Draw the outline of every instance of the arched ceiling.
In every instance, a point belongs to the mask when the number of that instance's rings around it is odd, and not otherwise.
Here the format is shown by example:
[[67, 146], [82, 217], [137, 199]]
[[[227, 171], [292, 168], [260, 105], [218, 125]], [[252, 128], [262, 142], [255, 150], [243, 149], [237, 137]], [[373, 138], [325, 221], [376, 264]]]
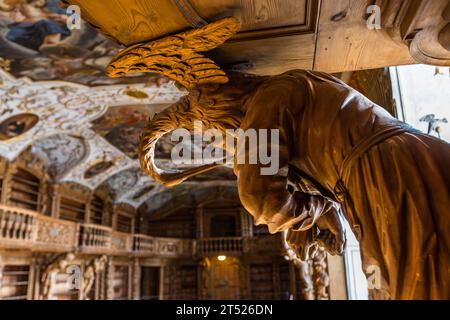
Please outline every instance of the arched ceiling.
[[87, 156], [89, 150], [83, 138], [74, 136], [67, 134], [58, 134], [39, 140], [34, 141], [32, 145], [32, 153], [44, 159], [49, 165], [49, 173], [54, 179], [58, 179], [71, 170]]
[[[0, 138], [0, 156], [13, 161], [30, 146], [32, 153], [48, 162], [48, 170], [51, 177], [60, 183], [74, 183], [93, 190], [100, 189], [105, 191], [115, 203], [125, 203], [137, 208], [150, 202], [155, 209], [170, 193], [178, 202], [179, 194], [177, 190], [166, 190], [140, 171], [137, 155], [138, 137], [148, 119], [179, 99], [183, 94], [171, 83], [161, 83], [89, 87], [77, 84], [58, 81], [44, 82], [36, 82], [26, 78], [18, 79], [4, 70], [0, 70]], [[235, 178], [230, 168], [223, 168], [194, 178], [187, 182], [181, 189], [234, 183]], [[169, 141], [163, 141], [161, 146], [165, 151], [158, 151], [159, 164], [165, 167], [173, 166], [167, 157], [173, 144]]]
[[[18, 79], [4, 70], [0, 69], [0, 151], [0, 156], [13, 161], [30, 146], [33, 153], [48, 162], [49, 174], [61, 183], [70, 182], [76, 183], [93, 190], [104, 184], [111, 185], [113, 190], [121, 189], [117, 185], [127, 185], [127, 192], [117, 193], [116, 199], [137, 206], [141, 200], [134, 196], [143, 188], [155, 183], [141, 173], [137, 159], [131, 154], [132, 148], [137, 146], [136, 135], [147, 119], [167, 106], [177, 101], [183, 94], [171, 83], [164, 83], [104, 86], [100, 87], [89, 87], [77, 84], [58, 81], [36, 82], [26, 78]], [[109, 131], [118, 131], [121, 140], [110, 138]], [[132, 180], [129, 171], [139, 172]], [[31, 114], [37, 121], [28, 120]]]
[[[12, 1], [0, 6], [0, 156], [12, 162], [26, 151], [47, 162], [48, 173], [53, 180], [61, 184], [106, 192], [115, 203], [125, 203], [137, 208], [144, 203], [151, 208], [156, 208], [171, 194], [170, 199], [178, 201], [181, 197], [178, 189], [166, 189], [156, 183], [141, 171], [137, 159], [137, 149], [140, 132], [150, 118], [184, 95], [170, 82], [159, 76], [141, 75], [117, 79], [108, 78], [104, 72], [106, 66], [122, 47], [107, 39], [83, 21], [80, 30], [68, 30], [63, 22], [65, 11], [58, 6], [58, 0]], [[189, 180], [181, 189], [191, 190], [196, 187], [235, 184], [231, 169], [224, 168]], [[174, 145], [166, 138], [158, 147], [157, 157], [163, 167], [170, 167], [170, 148]], [[42, 23], [31, 25], [32, 32], [16, 33], [30, 14]], [[45, 26], [59, 30], [57, 34], [46, 34]]]
[[218, 203], [225, 200], [239, 201], [238, 196], [237, 188], [236, 184], [228, 181], [214, 182], [208, 182], [200, 184], [194, 183], [188, 183], [174, 187], [152, 195], [139, 207], [140, 211], [145, 213], [149, 218], [156, 219], [168, 213], [183, 207], [195, 207], [199, 204], [201, 204], [208, 200], [212, 200]]

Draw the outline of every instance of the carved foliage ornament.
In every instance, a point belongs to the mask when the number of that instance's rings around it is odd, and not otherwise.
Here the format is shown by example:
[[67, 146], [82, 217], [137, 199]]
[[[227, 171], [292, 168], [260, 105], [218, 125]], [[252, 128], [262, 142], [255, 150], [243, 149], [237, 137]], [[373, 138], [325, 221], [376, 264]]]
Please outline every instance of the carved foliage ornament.
[[240, 28], [240, 24], [239, 20], [233, 17], [227, 17], [205, 26], [201, 28], [192, 30], [158, 40], [134, 45], [124, 50], [111, 62], [106, 71], [109, 76], [114, 78], [124, 76], [128, 74], [148, 72], [162, 74], [177, 82], [187, 89], [193, 89], [199, 84], [211, 83], [222, 84], [228, 82], [228, 78], [223, 70], [215, 63], [201, 54], [199, 52], [205, 52], [213, 49], [221, 45], [237, 33]]

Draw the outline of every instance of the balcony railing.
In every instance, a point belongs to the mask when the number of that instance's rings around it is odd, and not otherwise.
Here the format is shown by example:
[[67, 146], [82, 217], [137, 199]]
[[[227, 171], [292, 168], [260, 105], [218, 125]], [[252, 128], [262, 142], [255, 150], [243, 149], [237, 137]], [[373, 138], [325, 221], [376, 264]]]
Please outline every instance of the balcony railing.
[[133, 242], [133, 250], [136, 254], [140, 255], [153, 254], [155, 250], [155, 242], [153, 237], [137, 234], [139, 235], [134, 235]]
[[38, 213], [23, 209], [2, 205], [0, 205], [0, 240], [5, 243], [8, 243], [13, 246], [27, 246], [36, 239], [36, 226]]
[[80, 224], [79, 241], [79, 246], [81, 251], [88, 252], [104, 252], [104, 250], [109, 250], [112, 246], [112, 229], [107, 227], [91, 224]]
[[202, 255], [214, 254], [229, 253], [241, 253], [243, 250], [243, 242], [242, 238], [238, 237], [228, 237], [226, 238], [210, 238], [202, 239], [197, 241], [197, 254]]
[[36, 232], [37, 234], [36, 238], [33, 244], [33, 248], [40, 251], [63, 252], [72, 251], [76, 249], [78, 244], [77, 234], [78, 236], [78, 224], [73, 222], [61, 220], [46, 216], [38, 215], [37, 220]]
[[128, 254], [133, 252], [133, 235], [125, 233], [114, 231], [112, 233], [112, 239], [111, 243], [113, 251], [121, 253]]
[[111, 228], [99, 225], [70, 222], [42, 215], [36, 212], [0, 204], [0, 248], [18, 248], [43, 252], [62, 252], [77, 251], [88, 254], [135, 255], [141, 257], [163, 257], [167, 258], [201, 256], [221, 254], [238, 254], [245, 252], [252, 254], [259, 254], [259, 252], [272, 252], [277, 255], [282, 252], [282, 243], [272, 236], [268, 237], [242, 238], [238, 237], [228, 238], [210, 238], [197, 240], [187, 239], [154, 237], [140, 234], [129, 234], [116, 231]]

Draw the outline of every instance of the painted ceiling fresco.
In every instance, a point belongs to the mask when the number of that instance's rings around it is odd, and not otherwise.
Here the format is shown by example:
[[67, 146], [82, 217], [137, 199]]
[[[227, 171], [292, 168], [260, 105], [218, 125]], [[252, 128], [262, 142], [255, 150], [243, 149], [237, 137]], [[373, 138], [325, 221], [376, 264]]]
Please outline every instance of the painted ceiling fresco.
[[[103, 191], [116, 203], [127, 203], [137, 208], [151, 199], [152, 208], [162, 205], [168, 199], [177, 200], [181, 195], [174, 189], [167, 189], [157, 184], [141, 171], [137, 157], [137, 148], [140, 134], [147, 121], [163, 109], [179, 100], [184, 95], [172, 83], [164, 81], [91, 87], [68, 82], [54, 81], [39, 82], [26, 78], [17, 78], [0, 68], [0, 156], [11, 161], [30, 148], [33, 155], [46, 161], [50, 176], [59, 183], [77, 185], [90, 190]], [[211, 186], [223, 184], [234, 183], [235, 178], [231, 169], [223, 168], [188, 180], [183, 190], [189, 190], [200, 185]], [[156, 154], [158, 165], [168, 168], [174, 165], [170, 162], [171, 150], [175, 144], [167, 134], [158, 145]]]
[[[12, 161], [25, 153], [46, 162], [49, 175], [56, 182], [89, 190], [103, 191], [116, 203], [127, 203], [136, 208], [143, 204], [152, 210], [165, 204], [167, 200], [183, 199], [190, 191], [199, 186], [209, 187], [224, 184], [235, 184], [235, 178], [231, 169], [223, 168], [191, 179], [178, 189], [166, 189], [141, 172], [137, 158], [137, 149], [141, 132], [148, 120], [168, 106], [179, 100], [185, 93], [177, 89], [174, 84], [161, 76], [153, 75], [139, 75], [118, 79], [107, 78], [104, 71], [108, 63], [123, 48], [97, 32], [93, 27], [82, 21], [80, 29], [69, 30], [67, 26], [68, 14], [57, 0], [0, 0], [0, 157]], [[158, 165], [165, 167], [174, 166], [170, 162], [171, 151], [175, 144], [167, 134], [157, 145], [156, 156]]]
[[81, 28], [70, 30], [67, 26], [68, 14], [62, 7], [59, 0], [0, 0], [0, 57], [8, 60], [10, 73], [18, 77], [28, 77], [34, 80], [61, 80], [89, 85], [103, 85], [125, 83], [140, 83], [150, 78], [140, 76], [121, 79], [112, 79], [104, 76], [104, 69], [110, 61], [122, 48], [112, 41], [106, 38], [85, 22], [81, 21]]
[[32, 146], [32, 153], [46, 160], [49, 165], [49, 174], [54, 178], [58, 179], [73, 168], [80, 162], [81, 162], [88, 152], [87, 146], [82, 138], [64, 134], [59, 134], [34, 142]]
[[92, 129], [106, 139], [110, 143], [130, 157], [130, 158], [137, 159], [138, 155], [137, 153], [140, 135], [149, 120], [156, 114], [168, 106], [166, 105], [130, 105], [128, 106], [124, 106], [110, 107], [106, 113], [100, 118], [92, 122]]

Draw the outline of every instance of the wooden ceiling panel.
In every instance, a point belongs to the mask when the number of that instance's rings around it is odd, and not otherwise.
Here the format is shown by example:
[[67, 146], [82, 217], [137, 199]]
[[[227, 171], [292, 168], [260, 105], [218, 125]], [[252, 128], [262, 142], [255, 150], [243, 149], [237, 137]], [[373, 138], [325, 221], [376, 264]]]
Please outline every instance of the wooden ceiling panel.
[[367, 26], [367, 8], [374, 2], [371, 0], [353, 0], [345, 1], [323, 0], [321, 5], [320, 20], [317, 39], [317, 44], [314, 69], [320, 71], [332, 73], [337, 72], [350, 71], [383, 67], [390, 65], [400, 65], [414, 63], [407, 45], [401, 42], [396, 42], [386, 29], [376, 30], [377, 29], [370, 30]]
[[237, 38], [243, 37], [243, 33], [247, 38], [251, 33], [260, 34], [264, 30], [270, 30], [270, 34], [277, 30], [288, 32], [293, 30], [300, 31], [311, 31], [311, 17], [317, 11], [318, 1], [314, 0], [230, 0], [226, 1], [220, 0], [211, 0], [207, 1], [199, 0], [190, 0], [199, 14], [208, 21], [213, 21], [218, 18], [231, 15], [241, 18], [242, 24], [242, 29], [241, 34]]
[[102, 33], [116, 40], [121, 44], [128, 45], [163, 37], [190, 28], [189, 24], [172, 0], [160, 0], [156, 1], [140, 0], [68, 0], [67, 2], [71, 4], [80, 6], [83, 18], [102, 31]]

